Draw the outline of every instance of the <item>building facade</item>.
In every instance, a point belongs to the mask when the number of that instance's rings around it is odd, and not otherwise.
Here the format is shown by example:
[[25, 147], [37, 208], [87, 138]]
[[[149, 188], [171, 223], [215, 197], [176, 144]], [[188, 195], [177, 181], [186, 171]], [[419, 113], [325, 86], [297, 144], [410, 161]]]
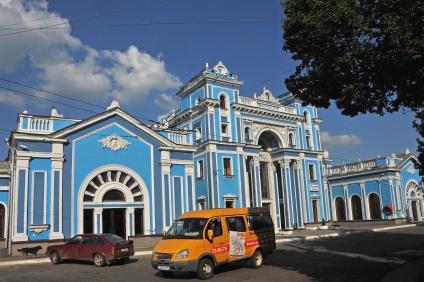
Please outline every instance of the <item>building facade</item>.
[[[233, 207], [269, 207], [277, 231], [302, 228], [311, 223], [341, 219], [334, 206], [341, 196], [347, 204], [350, 190], [362, 197], [368, 188], [361, 189], [361, 182], [356, 186], [338, 178], [348, 177], [337, 174], [337, 167], [331, 168], [330, 185], [324, 177], [326, 156], [321, 147], [319, 119], [316, 108], [303, 105], [289, 93], [275, 96], [265, 87], [260, 95], [249, 98], [241, 95], [239, 89], [243, 82], [220, 62], [216, 66], [204, 68], [176, 93], [181, 101], [180, 109], [171, 112], [153, 126], [148, 126], [126, 112], [114, 101], [104, 112], [83, 120], [65, 118], [53, 108], [49, 116], [32, 115], [26, 111], [17, 116], [17, 129], [10, 135], [8, 160], [0, 163], [0, 221], [0, 230], [10, 243], [69, 238], [83, 232], [112, 232], [124, 237], [159, 234], [183, 212], [199, 209]], [[380, 187], [395, 197], [395, 190], [402, 194], [403, 185], [413, 185], [393, 180], [396, 174], [404, 177], [402, 170], [388, 173]], [[405, 216], [408, 212], [395, 203], [396, 216]], [[379, 193], [382, 207], [388, 202], [386, 194]], [[357, 218], [350, 216], [351, 205], [346, 204], [346, 219]], [[396, 166], [409, 167], [405, 162], [396, 161]], [[368, 191], [379, 190], [373, 181]], [[366, 208], [362, 213], [365, 219], [371, 218]], [[409, 188], [415, 192], [422, 197], [421, 189]], [[406, 197], [396, 200], [407, 201]]]
[[333, 221], [358, 220], [405, 219], [408, 221], [422, 221], [424, 217], [423, 184], [417, 166], [417, 158], [407, 150], [402, 154], [393, 154], [389, 156], [375, 158], [370, 160], [357, 162], [329, 168], [329, 174], [328, 178], [331, 191], [332, 213]]

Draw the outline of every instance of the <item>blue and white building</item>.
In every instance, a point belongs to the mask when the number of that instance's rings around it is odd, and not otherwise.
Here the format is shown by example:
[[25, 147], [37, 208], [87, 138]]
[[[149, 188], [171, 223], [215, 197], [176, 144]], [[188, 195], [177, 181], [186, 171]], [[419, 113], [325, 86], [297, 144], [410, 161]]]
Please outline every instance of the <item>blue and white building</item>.
[[402, 154], [394, 154], [369, 160], [346, 164], [329, 168], [329, 173], [328, 178], [331, 192], [332, 214], [333, 221], [358, 220], [404, 219], [408, 221], [422, 221], [424, 217], [423, 184], [417, 166], [418, 162], [416, 157], [407, 150]]
[[[123, 236], [150, 235], [158, 234], [183, 212], [200, 209], [231, 207], [269, 207], [277, 230], [288, 230], [303, 228], [309, 224], [336, 219], [338, 215], [333, 207], [340, 197], [345, 201], [346, 218], [351, 218], [352, 194], [359, 195], [364, 208], [364, 199], [371, 193], [382, 189], [380, 207], [393, 199], [397, 201], [394, 205], [396, 216], [406, 216], [408, 212], [403, 203], [417, 196], [422, 197], [421, 190], [414, 188], [420, 182], [405, 182], [402, 177], [412, 171], [407, 159], [396, 158], [387, 160], [390, 169], [380, 183], [375, 179], [365, 180], [361, 175], [355, 185], [346, 180], [347, 174], [337, 175], [337, 167], [331, 168], [330, 187], [324, 177], [326, 155], [321, 146], [320, 135], [320, 121], [315, 107], [303, 105], [289, 93], [275, 96], [265, 87], [261, 93], [250, 98], [242, 95], [239, 87], [244, 83], [220, 62], [212, 68], [205, 67], [176, 93], [181, 101], [181, 108], [171, 112], [154, 126], [148, 126], [127, 112], [115, 101], [103, 112], [84, 120], [63, 117], [54, 108], [47, 117], [26, 112], [18, 114], [16, 130], [10, 135], [8, 161], [0, 163], [0, 218], [4, 214], [2, 225], [4, 237], [8, 237], [11, 243], [68, 238], [83, 232], [113, 232]], [[402, 187], [409, 187], [408, 196], [401, 196]], [[364, 219], [371, 218], [368, 209], [363, 208]], [[376, 166], [384, 160], [376, 160]]]

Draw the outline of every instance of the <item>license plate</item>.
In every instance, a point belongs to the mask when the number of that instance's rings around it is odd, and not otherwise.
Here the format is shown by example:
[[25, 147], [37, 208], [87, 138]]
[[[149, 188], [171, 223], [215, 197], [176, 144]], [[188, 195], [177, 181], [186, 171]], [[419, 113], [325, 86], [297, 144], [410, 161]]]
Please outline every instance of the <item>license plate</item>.
[[127, 248], [123, 248], [125, 249], [121, 249], [121, 252], [128, 252], [130, 250]]
[[168, 266], [162, 265], [158, 265], [158, 270], [170, 270], [170, 267]]

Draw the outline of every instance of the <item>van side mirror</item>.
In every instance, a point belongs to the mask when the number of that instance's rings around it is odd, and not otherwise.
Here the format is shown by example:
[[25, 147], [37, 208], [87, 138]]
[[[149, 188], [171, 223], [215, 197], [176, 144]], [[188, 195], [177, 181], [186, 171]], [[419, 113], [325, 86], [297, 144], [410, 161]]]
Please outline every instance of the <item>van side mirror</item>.
[[214, 230], [210, 229], [208, 230], [207, 231], [207, 235], [206, 233], [207, 238], [209, 241], [213, 241], [213, 231]]

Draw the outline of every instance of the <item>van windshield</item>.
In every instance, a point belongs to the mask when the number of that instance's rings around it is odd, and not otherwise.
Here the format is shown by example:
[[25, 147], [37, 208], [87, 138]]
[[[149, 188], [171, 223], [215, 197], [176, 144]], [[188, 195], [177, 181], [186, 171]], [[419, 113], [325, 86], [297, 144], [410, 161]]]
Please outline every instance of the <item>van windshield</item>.
[[163, 238], [166, 239], [187, 239], [185, 238], [197, 239], [202, 238], [202, 234], [204, 227], [207, 223], [207, 219], [201, 218], [202, 219], [196, 218], [186, 218], [182, 219], [177, 219], [169, 229]]

